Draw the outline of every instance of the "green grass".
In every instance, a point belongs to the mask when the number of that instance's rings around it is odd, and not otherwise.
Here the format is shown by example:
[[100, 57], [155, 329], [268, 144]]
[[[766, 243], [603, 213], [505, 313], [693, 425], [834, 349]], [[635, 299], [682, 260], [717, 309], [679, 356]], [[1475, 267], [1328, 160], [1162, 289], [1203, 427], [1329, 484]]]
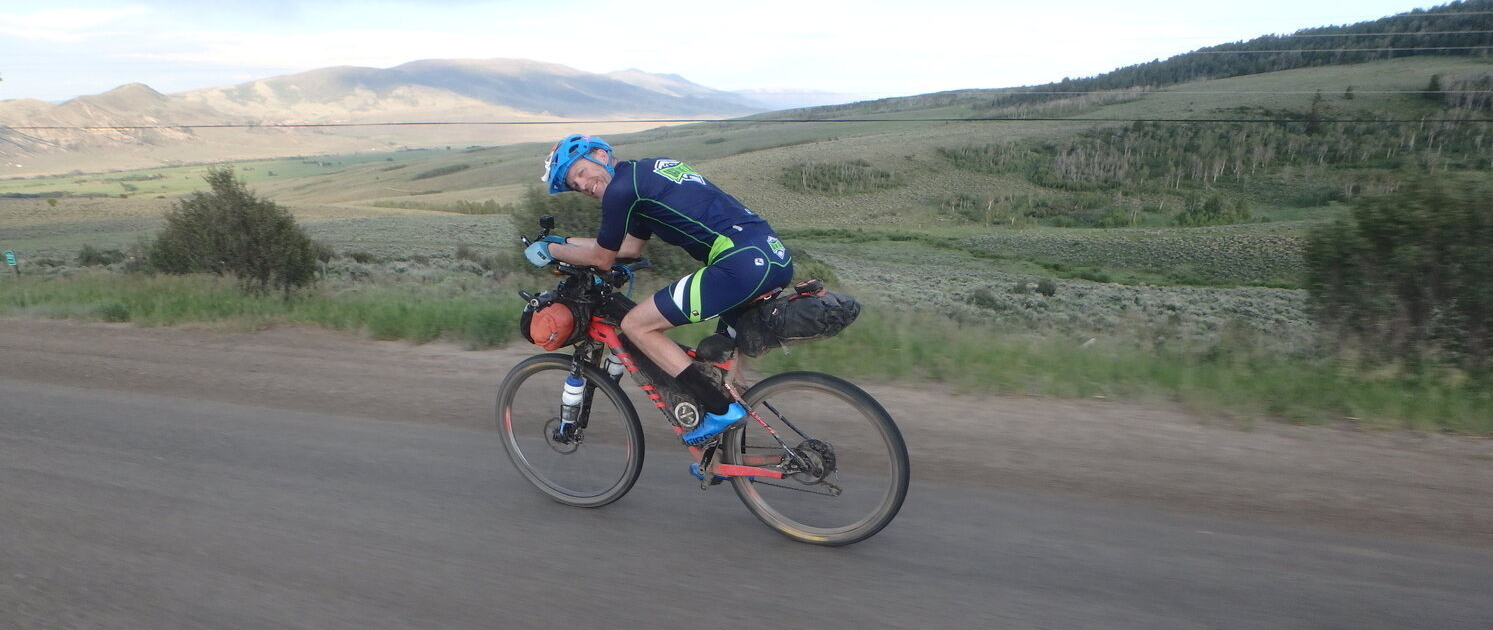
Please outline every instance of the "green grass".
[[[835, 339], [773, 352], [753, 362], [768, 373], [807, 368], [861, 380], [911, 384], [937, 381], [965, 393], [1062, 397], [1107, 397], [1177, 401], [1215, 414], [1276, 417], [1295, 422], [1319, 423], [1351, 418], [1365, 426], [1493, 435], [1493, 384], [1480, 385], [1453, 371], [1419, 376], [1381, 375], [1337, 361], [1265, 353], [1246, 336], [1226, 335], [1206, 347], [1171, 350], [1144, 349], [1120, 336], [1083, 344], [1065, 336], [1016, 336], [928, 312], [893, 309], [871, 304], [858, 322]], [[210, 321], [230, 328], [251, 329], [278, 322], [309, 324], [362, 333], [377, 339], [400, 339], [420, 343], [443, 339], [479, 349], [515, 342], [520, 301], [515, 297], [475, 295], [469, 290], [435, 291], [373, 285], [310, 292], [287, 300], [277, 296], [258, 297], [241, 294], [232, 281], [209, 276], [149, 276], [89, 272], [66, 277], [11, 278], [0, 283], [0, 316], [71, 318], [161, 326]], [[698, 326], [676, 332], [677, 339], [692, 341], [709, 332]]]
[[257, 296], [242, 294], [233, 280], [208, 276], [156, 276], [101, 273], [81, 273], [68, 278], [46, 277], [13, 279], [0, 283], [0, 315], [129, 322], [143, 326], [167, 326], [204, 321], [238, 329], [252, 329], [278, 322], [309, 324], [335, 329], [362, 332], [373, 338], [421, 343], [439, 340], [461, 343], [472, 349], [504, 345], [517, 334], [517, 312], [523, 307], [517, 297], [467, 295], [457, 292], [444, 296], [390, 287], [357, 287], [339, 292], [315, 291], [285, 299], [279, 295]]
[[[176, 196], [208, 188], [203, 179], [209, 164], [194, 164], [104, 173], [76, 173], [67, 175], [0, 180], [0, 194], [95, 196], [117, 196], [124, 193], [133, 196]], [[323, 175], [362, 164], [406, 162], [427, 157], [437, 152], [433, 150], [378, 153], [236, 161], [231, 163], [240, 179], [253, 184], [284, 179], [293, 179]]]
[[[1067, 230], [1053, 228], [966, 230], [894, 228], [790, 228], [779, 231], [789, 243], [814, 249], [827, 244], [843, 253], [850, 245], [865, 251], [893, 248], [899, 243], [915, 243], [922, 249], [956, 252], [972, 258], [967, 262], [987, 265], [992, 270], [1134, 285], [1229, 287], [1238, 286], [1297, 287], [1304, 270], [1301, 257], [1306, 223], [1276, 223], [1179, 229], [1121, 228], [1102, 230]], [[868, 255], [868, 262], [887, 259], [881, 255]]]
[[763, 356], [756, 364], [768, 373], [805, 368], [849, 377], [903, 383], [939, 381], [960, 392], [1073, 398], [1095, 396], [1176, 401], [1211, 412], [1246, 417], [1275, 417], [1294, 422], [1321, 423], [1350, 419], [1366, 426], [1493, 435], [1493, 383], [1479, 385], [1453, 373], [1414, 378], [1381, 376], [1330, 360], [1263, 354], [1226, 340], [1197, 352], [1154, 351], [1119, 340], [1086, 344], [1063, 338], [1021, 337], [997, 333], [977, 325], [962, 325], [933, 313], [870, 310], [837, 338]]

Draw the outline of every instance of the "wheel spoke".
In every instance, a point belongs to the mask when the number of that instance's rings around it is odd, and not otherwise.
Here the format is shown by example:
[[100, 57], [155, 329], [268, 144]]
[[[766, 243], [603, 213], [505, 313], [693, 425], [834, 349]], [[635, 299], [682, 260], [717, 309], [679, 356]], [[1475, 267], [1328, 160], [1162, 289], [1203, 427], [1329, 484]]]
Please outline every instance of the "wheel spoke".
[[782, 470], [783, 480], [732, 478], [733, 487], [750, 510], [768, 525], [797, 540], [826, 545], [841, 545], [857, 542], [877, 533], [895, 517], [905, 497], [909, 479], [906, 449], [899, 432], [883, 408], [865, 392], [843, 380], [820, 374], [799, 372], [774, 376], [760, 382], [742, 396], [749, 407], [773, 414], [803, 439], [791, 444], [762, 424], [752, 423], [730, 430], [725, 441], [724, 456], [726, 463], [754, 465]]
[[551, 354], [533, 357], [516, 366], [500, 387], [497, 410], [502, 442], [515, 466], [526, 479], [555, 500], [577, 506], [596, 507], [615, 500], [627, 492], [636, 480], [642, 465], [642, 436], [635, 410], [617, 384], [605, 378], [605, 373], [588, 366], [585, 375], [588, 381], [584, 429], [574, 428], [569, 438], [559, 430], [558, 401], [565, 377], [571, 372], [571, 358], [564, 355]]

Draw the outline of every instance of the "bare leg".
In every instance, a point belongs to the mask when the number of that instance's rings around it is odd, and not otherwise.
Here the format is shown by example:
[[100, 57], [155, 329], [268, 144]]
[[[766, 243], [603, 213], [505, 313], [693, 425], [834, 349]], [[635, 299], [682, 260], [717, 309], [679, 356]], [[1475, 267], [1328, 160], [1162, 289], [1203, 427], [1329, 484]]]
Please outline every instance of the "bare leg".
[[[660, 312], [654, 302], [650, 299], [640, 304], [625, 316], [622, 322], [622, 331], [635, 346], [651, 359], [666, 373], [675, 378], [685, 391], [689, 393], [707, 414], [706, 421], [730, 412], [732, 402], [702, 372], [689, 369], [691, 361], [687, 354], [672, 340], [662, 333], [673, 326]], [[735, 418], [727, 418], [715, 423], [704, 423], [685, 437], [687, 444], [692, 439], [703, 439], [720, 431]]]
[[626, 315], [621, 323], [622, 331], [635, 346], [651, 359], [668, 375], [678, 375], [689, 366], [690, 360], [687, 354], [672, 340], [662, 333], [667, 330], [674, 327], [662, 314], [651, 299], [646, 299]]

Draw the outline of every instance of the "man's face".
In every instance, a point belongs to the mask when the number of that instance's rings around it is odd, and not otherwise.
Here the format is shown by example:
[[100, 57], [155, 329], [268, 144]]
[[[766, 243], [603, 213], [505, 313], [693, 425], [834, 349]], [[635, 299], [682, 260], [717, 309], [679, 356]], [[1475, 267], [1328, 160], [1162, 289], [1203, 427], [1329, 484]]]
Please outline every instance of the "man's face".
[[[607, 186], [612, 178], [603, 166], [587, 159], [577, 159], [571, 166], [566, 176], [566, 182], [570, 189], [577, 191], [597, 199], [601, 199]], [[610, 157], [605, 150], [597, 149], [592, 151], [591, 157], [603, 162], [608, 161]]]

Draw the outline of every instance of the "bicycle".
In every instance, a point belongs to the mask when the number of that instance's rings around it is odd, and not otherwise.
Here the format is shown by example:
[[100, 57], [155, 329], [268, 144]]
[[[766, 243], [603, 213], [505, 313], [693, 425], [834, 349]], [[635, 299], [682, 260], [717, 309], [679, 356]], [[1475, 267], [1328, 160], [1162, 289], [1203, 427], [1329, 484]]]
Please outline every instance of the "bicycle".
[[[863, 541], [886, 527], [901, 509], [909, 484], [909, 459], [902, 435], [885, 409], [865, 391], [842, 378], [803, 370], [768, 376], [746, 388], [741, 380], [740, 360], [728, 337], [713, 334], [697, 349], [680, 344], [693, 360], [691, 369], [702, 369], [748, 412], [748, 417], [700, 446], [687, 447], [694, 462], [690, 468], [704, 490], [728, 480], [741, 501], [763, 523], [795, 541], [839, 547]], [[525, 359], [511, 370], [498, 389], [496, 412], [503, 445], [521, 475], [555, 501], [592, 509], [614, 502], [629, 492], [643, 469], [644, 438], [638, 412], [619, 380], [629, 373], [649, 401], [661, 411], [677, 436], [695, 427], [704, 414], [694, 401], [619, 332], [621, 318], [637, 304], [618, 290], [650, 263], [642, 259], [608, 270], [554, 262], [556, 273], [563, 276], [554, 290], [537, 295], [519, 291], [532, 310], [557, 301], [580, 305], [588, 313], [571, 353], [550, 352]], [[568, 381], [582, 395], [567, 402], [562, 394]], [[543, 216], [538, 240], [549, 234], [554, 219]]]

